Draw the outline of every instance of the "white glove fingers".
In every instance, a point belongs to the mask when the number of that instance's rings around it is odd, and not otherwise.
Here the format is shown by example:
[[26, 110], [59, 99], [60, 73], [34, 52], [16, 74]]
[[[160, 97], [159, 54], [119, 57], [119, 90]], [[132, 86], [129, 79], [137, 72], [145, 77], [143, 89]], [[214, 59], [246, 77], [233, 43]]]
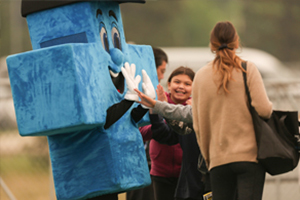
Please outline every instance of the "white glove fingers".
[[128, 62], [127, 61], [124, 65], [126, 71], [129, 77], [130, 76], [131, 76], [130, 70], [131, 72], [130, 66]]
[[143, 81], [147, 83], [150, 82], [151, 82], [151, 80], [146, 71], [144, 70], [142, 70], [143, 80]]
[[131, 76], [134, 77], [135, 76], [136, 68], [135, 64], [131, 64], [130, 71]]
[[123, 75], [126, 80], [127, 90], [125, 95], [124, 98], [131, 101], [138, 101], [139, 99], [137, 93], [133, 90], [138, 88], [138, 84], [139, 84], [141, 80], [141, 76], [139, 75], [138, 74], [135, 78], [136, 66], [133, 64], [130, 65], [127, 61], [124, 65], [125, 66], [121, 68]]
[[131, 78], [129, 77], [127, 72], [125, 68], [123, 67], [121, 67], [121, 69], [122, 73], [125, 78], [126, 82]]
[[127, 61], [124, 65], [124, 68], [128, 71], [129, 68], [130, 70], [130, 66], [128, 62]]
[[155, 99], [156, 96], [154, 87], [150, 78], [144, 69], [143, 71], [142, 69], [143, 79], [143, 83], [142, 85], [144, 93], [148, 96], [154, 99]]
[[141, 80], [141, 76], [139, 75], [137, 75], [134, 80], [136, 86], [138, 86]]
[[146, 93], [147, 89], [147, 87], [145, 83], [143, 81], [142, 86], [143, 92]]

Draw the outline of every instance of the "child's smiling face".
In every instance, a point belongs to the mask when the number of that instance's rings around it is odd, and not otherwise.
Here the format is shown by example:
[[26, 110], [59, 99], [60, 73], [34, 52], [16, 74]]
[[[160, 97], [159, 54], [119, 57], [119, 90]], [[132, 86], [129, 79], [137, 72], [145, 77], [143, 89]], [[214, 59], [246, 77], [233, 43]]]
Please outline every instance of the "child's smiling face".
[[171, 98], [174, 103], [181, 104], [185, 102], [191, 95], [192, 89], [192, 81], [190, 77], [188, 75], [184, 74], [181, 74], [174, 76], [168, 84], [168, 90], [169, 90], [171, 94]]

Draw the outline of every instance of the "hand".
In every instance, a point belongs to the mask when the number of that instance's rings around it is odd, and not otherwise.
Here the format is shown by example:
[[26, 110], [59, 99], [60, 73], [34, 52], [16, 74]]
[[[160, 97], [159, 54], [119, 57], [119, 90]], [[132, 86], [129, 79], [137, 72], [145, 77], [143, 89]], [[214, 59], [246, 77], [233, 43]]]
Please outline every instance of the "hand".
[[156, 102], [156, 100], [144, 94], [137, 89], [134, 89], [137, 93], [141, 100], [142, 101], [136, 101], [139, 103], [143, 105], [148, 108], [153, 108], [155, 106]]
[[156, 90], [158, 98], [158, 100], [167, 102], [167, 100], [168, 102], [167, 97], [163, 88], [160, 84], [158, 86], [157, 84], [157, 89]]
[[125, 66], [121, 68], [122, 73], [126, 80], [127, 87], [127, 91], [124, 97], [126, 99], [132, 101], [138, 101], [138, 94], [133, 90], [139, 87], [138, 86], [141, 80], [141, 78], [138, 74], [135, 78], [136, 66], [133, 64], [132, 63], [130, 67], [128, 62], [127, 62], [123, 65]]
[[191, 98], [187, 100], [186, 103], [188, 105], [192, 105], [192, 99]]

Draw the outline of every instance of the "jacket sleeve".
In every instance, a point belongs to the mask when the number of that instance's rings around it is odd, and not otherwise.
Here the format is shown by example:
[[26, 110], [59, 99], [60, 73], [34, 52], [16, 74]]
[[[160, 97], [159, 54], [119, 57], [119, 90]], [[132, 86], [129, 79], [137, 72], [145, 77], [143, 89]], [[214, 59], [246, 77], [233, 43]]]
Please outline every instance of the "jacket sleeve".
[[143, 126], [139, 128], [139, 130], [143, 138], [144, 143], [146, 141], [148, 141], [152, 139], [152, 132], [151, 127], [152, 125], [151, 124], [149, 125]]
[[135, 123], [139, 122], [148, 111], [148, 109], [144, 109], [141, 105], [139, 105], [131, 111], [131, 115], [132, 119], [136, 122]]
[[192, 106], [188, 105], [184, 106], [184, 105], [177, 104], [177, 105], [167, 103], [167, 102], [156, 101], [156, 103], [153, 109], [153, 112], [161, 115], [166, 118], [175, 120], [182, 121], [187, 123], [191, 123], [193, 122], [192, 115]]
[[181, 135], [185, 135], [189, 134], [193, 132], [193, 126], [192, 128], [193, 124], [191, 123], [186, 123], [182, 121], [175, 120], [171, 120], [166, 118], [165, 119], [169, 127], [178, 134]]
[[[104, 129], [108, 129], [108, 128], [122, 117], [128, 110], [133, 105], [134, 101], [130, 101], [125, 99], [118, 103], [113, 105], [107, 109], [107, 113], [106, 122], [104, 126]], [[140, 104], [139, 106], [131, 110], [131, 116], [135, 123], [136, 123], [141, 120], [144, 115], [148, 112], [148, 109], [144, 109]]]
[[152, 133], [152, 138], [158, 142], [162, 144], [173, 145], [177, 144], [179, 142], [177, 133], [170, 128], [165, 122], [163, 118], [159, 115], [155, 114], [151, 114], [150, 116], [150, 120], [152, 125], [151, 127]]

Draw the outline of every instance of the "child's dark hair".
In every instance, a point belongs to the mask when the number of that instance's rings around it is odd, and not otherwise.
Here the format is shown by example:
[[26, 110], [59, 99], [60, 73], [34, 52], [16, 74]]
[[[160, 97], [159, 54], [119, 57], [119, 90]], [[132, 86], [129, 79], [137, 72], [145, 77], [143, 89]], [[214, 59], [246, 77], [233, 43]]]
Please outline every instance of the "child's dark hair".
[[173, 77], [179, 75], [183, 74], [189, 76], [189, 78], [193, 81], [195, 74], [195, 73], [191, 68], [187, 67], [180, 66], [171, 73], [168, 79], [169, 84], [170, 83]]
[[166, 53], [161, 49], [156, 47], [152, 47], [154, 55], [156, 67], [157, 69], [161, 64], [162, 66], [162, 62], [165, 61], [167, 64], [168, 62], [168, 57]]

